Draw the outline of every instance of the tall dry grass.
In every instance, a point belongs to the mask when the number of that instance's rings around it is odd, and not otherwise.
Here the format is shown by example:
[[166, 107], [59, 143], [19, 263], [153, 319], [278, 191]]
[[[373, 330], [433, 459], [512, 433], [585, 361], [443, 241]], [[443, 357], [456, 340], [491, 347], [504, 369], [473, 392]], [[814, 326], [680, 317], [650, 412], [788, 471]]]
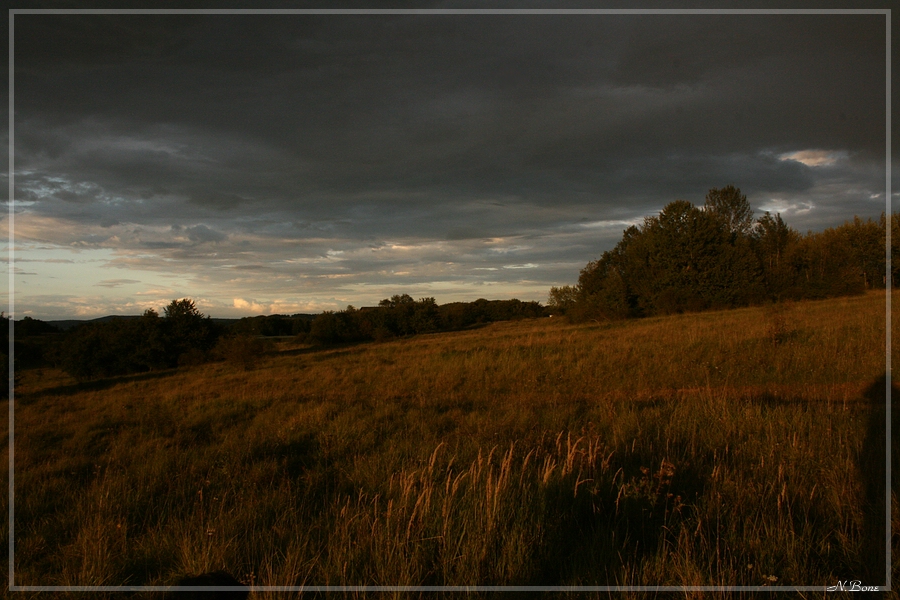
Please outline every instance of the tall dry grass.
[[180, 574], [225, 568], [252, 585], [823, 585], [874, 576], [868, 549], [878, 514], [869, 501], [884, 467], [866, 463], [878, 443], [877, 398], [869, 389], [885, 373], [884, 293], [861, 297], [585, 326], [550, 319], [495, 324], [481, 329], [326, 350], [286, 344], [246, 372], [224, 363], [77, 385], [58, 372], [26, 372], [16, 397], [15, 448], [16, 585], [164, 585]]

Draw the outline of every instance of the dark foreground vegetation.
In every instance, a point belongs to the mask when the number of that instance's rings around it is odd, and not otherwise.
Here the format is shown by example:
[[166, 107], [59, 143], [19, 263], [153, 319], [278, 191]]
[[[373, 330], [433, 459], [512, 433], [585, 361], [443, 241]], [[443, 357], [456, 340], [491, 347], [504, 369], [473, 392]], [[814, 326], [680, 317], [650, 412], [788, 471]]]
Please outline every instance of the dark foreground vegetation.
[[[733, 186], [710, 190], [701, 208], [682, 200], [669, 203], [657, 216], [647, 217], [642, 225], [629, 227], [616, 247], [582, 269], [577, 285], [551, 288], [549, 309], [567, 314], [576, 321], [627, 318], [738, 307], [784, 300], [815, 299], [860, 294], [866, 290], [886, 288], [886, 214], [878, 221], [855, 219], [839, 227], [801, 236], [778, 216], [767, 213], [755, 220], [746, 196]], [[893, 285], [900, 284], [900, 214], [891, 216]]]
[[[15, 423], [15, 583], [21, 585], [168, 585], [189, 574], [226, 570], [248, 586], [353, 585], [668, 585], [831, 586], [856, 579], [866, 586], [885, 584], [885, 291], [872, 291], [860, 296], [595, 324], [571, 324], [562, 319], [531, 319], [373, 344], [318, 346], [282, 338], [246, 372], [221, 362], [80, 382], [56, 368], [24, 369], [17, 389]], [[435, 597], [427, 592], [355, 594], [342, 597]], [[565, 598], [610, 597], [573, 591]], [[666, 597], [632, 592], [625, 597]]]

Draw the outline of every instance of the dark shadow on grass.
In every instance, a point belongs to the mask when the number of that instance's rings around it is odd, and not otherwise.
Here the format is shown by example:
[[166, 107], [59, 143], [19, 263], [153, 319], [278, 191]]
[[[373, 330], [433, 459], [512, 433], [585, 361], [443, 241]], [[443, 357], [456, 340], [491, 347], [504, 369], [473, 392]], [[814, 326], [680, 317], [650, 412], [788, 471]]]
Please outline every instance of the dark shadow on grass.
[[685, 459], [689, 454], [688, 445], [672, 442], [664, 456], [658, 452], [635, 453], [623, 446], [612, 454], [624, 459], [613, 461], [607, 474], [597, 481], [599, 485], [591, 490], [588, 484], [573, 494], [572, 481], [566, 480], [552, 487], [546, 500], [545, 532], [532, 577], [525, 585], [617, 585], [629, 576], [622, 572], [622, 563], [639, 564], [644, 560], [665, 551], [667, 546], [675, 545], [680, 528], [690, 520], [691, 508], [702, 496], [707, 485], [707, 472], [702, 465]]
[[708, 470], [703, 459], [685, 460], [693, 454], [688, 445], [677, 440], [670, 440], [667, 451], [658, 450], [628, 455], [624, 448], [621, 454], [627, 458], [621, 463], [623, 485], [615, 490], [617, 494], [608, 509], [616, 516], [616, 531], [618, 540], [630, 540], [621, 549], [629, 551], [637, 564], [645, 557], [657, 554], [665, 549], [660, 546], [675, 542], [680, 525], [689, 514], [689, 507], [697, 502], [703, 495], [707, 486]]
[[316, 346], [312, 346], [304, 348], [297, 348], [278, 351], [273, 354], [280, 356], [324, 355], [316, 358], [320, 360], [324, 360], [330, 357], [344, 356], [350, 354], [350, 350], [361, 346], [373, 344], [375, 342], [368, 341], [364, 342], [356, 342], [339, 344]]
[[173, 585], [183, 589], [176, 591], [170, 590], [162, 596], [166, 599], [173, 598], [179, 600], [245, 600], [249, 595], [250, 591], [247, 586], [225, 571], [217, 571], [196, 575], [184, 576], [175, 581]]
[[[863, 484], [862, 508], [864, 517], [863, 532], [863, 547], [860, 563], [862, 571], [860, 577], [866, 585], [889, 585], [891, 581], [884, 581], [888, 572], [887, 559], [887, 546], [890, 537], [887, 531], [886, 505], [887, 497], [887, 447], [886, 443], [887, 423], [887, 375], [878, 379], [867, 389], [865, 396], [870, 408], [866, 435], [858, 461], [859, 474]], [[897, 399], [900, 395], [897, 386], [891, 384], [891, 401], [892, 463], [896, 466], [897, 447], [898, 411]], [[892, 482], [893, 489], [897, 486], [895, 478]]]
[[102, 391], [123, 383], [127, 383], [152, 380], [164, 378], [177, 373], [177, 369], [162, 370], [128, 375], [115, 376], [48, 388], [33, 393], [16, 394], [16, 401], [26, 405], [29, 400], [33, 400], [46, 395], [73, 395], [89, 391]]

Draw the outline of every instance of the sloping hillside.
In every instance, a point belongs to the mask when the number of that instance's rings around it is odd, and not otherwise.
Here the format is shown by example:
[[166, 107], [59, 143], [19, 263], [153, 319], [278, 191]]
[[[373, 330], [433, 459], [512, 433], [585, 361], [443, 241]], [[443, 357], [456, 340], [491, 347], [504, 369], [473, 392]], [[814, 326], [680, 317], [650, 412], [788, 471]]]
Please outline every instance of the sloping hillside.
[[869, 584], [883, 584], [876, 550], [883, 527], [883, 483], [885, 339], [885, 293], [857, 297], [604, 324], [570, 325], [557, 318], [494, 324], [480, 329], [327, 349], [281, 343], [246, 371], [229, 362], [78, 384], [58, 371], [26, 371], [15, 394], [15, 582], [20, 585], [164, 585], [180, 574], [224, 568], [254, 585], [831, 585], [851, 574]]

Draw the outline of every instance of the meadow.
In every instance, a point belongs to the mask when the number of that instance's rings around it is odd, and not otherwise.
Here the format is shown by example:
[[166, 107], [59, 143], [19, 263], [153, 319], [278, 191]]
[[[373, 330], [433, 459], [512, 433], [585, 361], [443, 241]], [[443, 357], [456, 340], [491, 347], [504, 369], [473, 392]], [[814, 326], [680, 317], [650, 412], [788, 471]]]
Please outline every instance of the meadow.
[[254, 363], [222, 362], [81, 383], [54, 369], [24, 371], [15, 395], [15, 584], [20, 585], [167, 585], [181, 574], [223, 569], [254, 586], [345, 585], [621, 585], [826, 586], [849, 580], [884, 585], [884, 458], [885, 292], [870, 292], [863, 296], [633, 320], [575, 325], [557, 317], [505, 322], [468, 330], [338, 347], [315, 347], [285, 340], [273, 345]]

